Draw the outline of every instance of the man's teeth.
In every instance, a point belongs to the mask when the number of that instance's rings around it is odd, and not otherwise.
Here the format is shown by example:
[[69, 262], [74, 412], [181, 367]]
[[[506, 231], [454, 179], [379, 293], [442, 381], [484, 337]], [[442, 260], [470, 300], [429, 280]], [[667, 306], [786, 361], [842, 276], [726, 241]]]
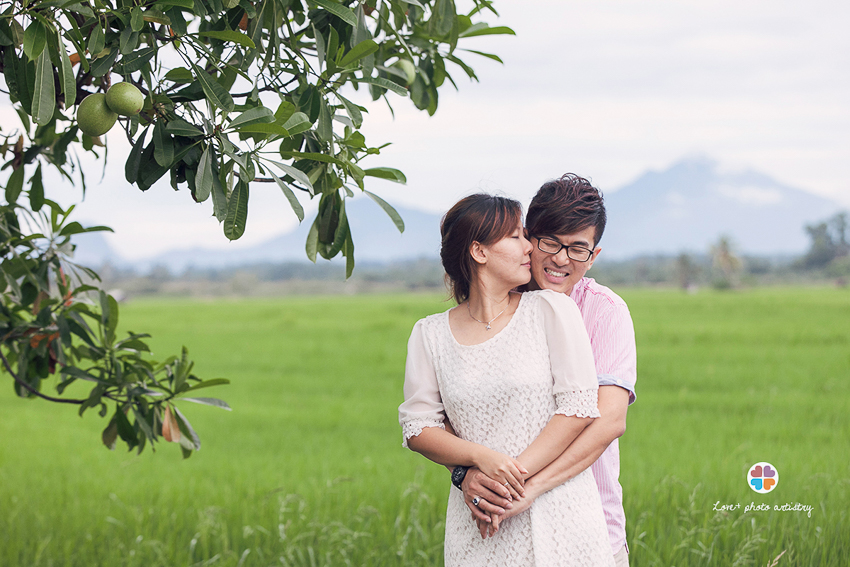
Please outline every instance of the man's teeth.
[[544, 268], [544, 271], [550, 275], [551, 275], [555, 277], [565, 277], [567, 274], [564, 272], [558, 272], [553, 270], [549, 268]]

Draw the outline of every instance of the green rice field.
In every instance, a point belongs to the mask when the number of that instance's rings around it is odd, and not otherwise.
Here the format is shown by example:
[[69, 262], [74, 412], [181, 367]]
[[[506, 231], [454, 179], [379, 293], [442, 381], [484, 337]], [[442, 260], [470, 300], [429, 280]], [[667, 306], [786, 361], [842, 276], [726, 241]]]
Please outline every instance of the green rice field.
[[[139, 299], [122, 306], [121, 328], [152, 334], [155, 355], [161, 359], [187, 345], [200, 377], [229, 377], [231, 385], [205, 391], [228, 400], [234, 412], [187, 403], [180, 406], [202, 438], [202, 449], [185, 462], [177, 445], [159, 444], [155, 453], [109, 452], [99, 441], [105, 423], [93, 411], [80, 418], [75, 408], [15, 398], [9, 378], [0, 392], [0, 566], [375, 566], [441, 566], [445, 503], [451, 485], [446, 470], [402, 448], [398, 417], [407, 337], [416, 319], [449, 308], [441, 295], [410, 295], [216, 300]], [[638, 346], [638, 400], [629, 410], [628, 428], [620, 443], [631, 566], [844, 566], [850, 554], [850, 289], [799, 289], [685, 293], [675, 291], [623, 290], [635, 322]], [[763, 496], [750, 490], [745, 477], [752, 464], [770, 461], [781, 474], [778, 488]]]

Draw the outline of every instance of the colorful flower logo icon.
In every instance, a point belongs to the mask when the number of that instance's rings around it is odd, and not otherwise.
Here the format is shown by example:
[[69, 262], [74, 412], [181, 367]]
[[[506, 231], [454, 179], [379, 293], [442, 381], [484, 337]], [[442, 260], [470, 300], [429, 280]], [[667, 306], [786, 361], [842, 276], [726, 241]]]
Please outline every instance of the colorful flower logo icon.
[[778, 472], [772, 464], [765, 462], [759, 462], [752, 466], [749, 470], [747, 477], [748, 484], [753, 491], [762, 494], [767, 494], [778, 486], [779, 478]]

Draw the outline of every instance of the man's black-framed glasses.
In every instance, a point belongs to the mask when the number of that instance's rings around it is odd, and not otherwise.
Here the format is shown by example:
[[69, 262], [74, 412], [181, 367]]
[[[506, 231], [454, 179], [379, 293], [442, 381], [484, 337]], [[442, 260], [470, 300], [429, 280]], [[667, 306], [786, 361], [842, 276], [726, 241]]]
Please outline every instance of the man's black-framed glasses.
[[585, 262], [589, 261], [594, 251], [582, 246], [570, 245], [565, 245], [555, 239], [548, 237], [535, 237], [538, 241], [537, 247], [541, 251], [548, 254], [555, 255], [559, 253], [562, 249], [566, 249], [568, 258], [578, 262]]

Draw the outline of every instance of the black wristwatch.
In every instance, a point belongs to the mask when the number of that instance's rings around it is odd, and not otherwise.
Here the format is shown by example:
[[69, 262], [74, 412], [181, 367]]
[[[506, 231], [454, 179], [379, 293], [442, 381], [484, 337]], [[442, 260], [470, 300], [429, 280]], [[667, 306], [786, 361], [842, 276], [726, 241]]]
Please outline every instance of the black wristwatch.
[[462, 489], [462, 483], [468, 471], [469, 467], [463, 466], [458, 466], [453, 469], [451, 474], [451, 478], [453, 485], [459, 489]]

